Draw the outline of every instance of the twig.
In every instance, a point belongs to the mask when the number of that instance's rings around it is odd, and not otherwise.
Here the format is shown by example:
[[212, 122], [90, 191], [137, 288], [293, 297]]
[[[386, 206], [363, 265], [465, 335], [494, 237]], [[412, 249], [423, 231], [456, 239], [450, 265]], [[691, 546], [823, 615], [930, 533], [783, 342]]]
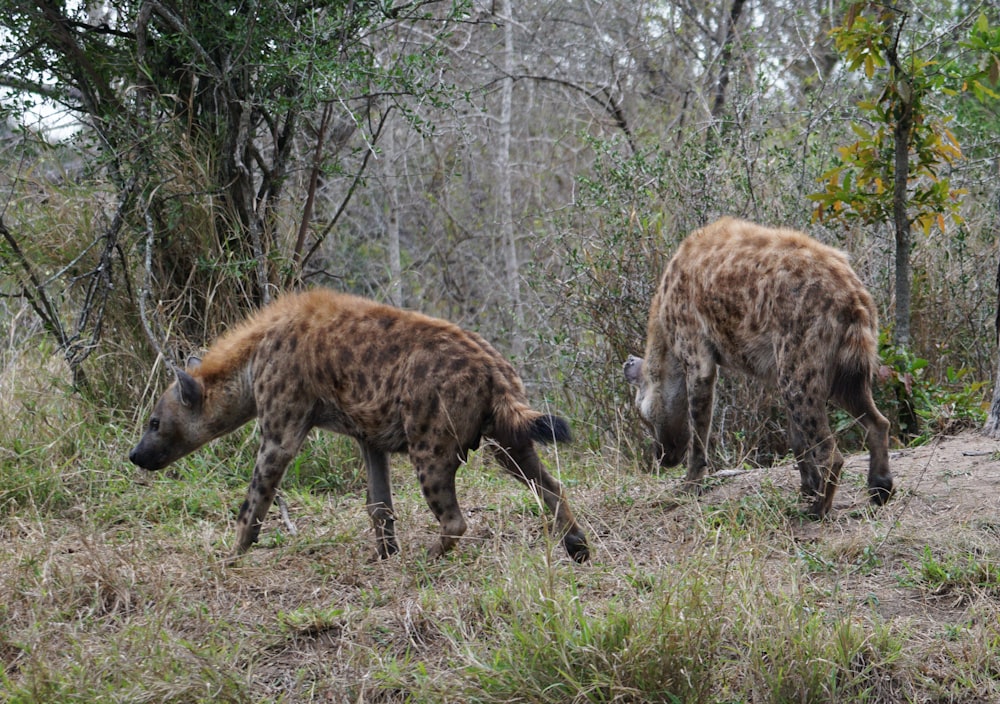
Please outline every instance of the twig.
[[287, 504], [282, 494], [277, 494], [275, 498], [275, 504], [278, 506], [282, 521], [286, 527], [290, 535], [295, 536], [298, 534], [297, 528], [291, 520], [288, 513]]
[[138, 294], [138, 304], [140, 321], [147, 338], [159, 357], [165, 360], [170, 364], [172, 360], [165, 355], [158, 336], [154, 333], [149, 320], [149, 314], [147, 308], [147, 298], [151, 290], [152, 282], [152, 254], [154, 242], [154, 229], [152, 219], [147, 207], [143, 212], [146, 228], [146, 244], [144, 262], [143, 282]]

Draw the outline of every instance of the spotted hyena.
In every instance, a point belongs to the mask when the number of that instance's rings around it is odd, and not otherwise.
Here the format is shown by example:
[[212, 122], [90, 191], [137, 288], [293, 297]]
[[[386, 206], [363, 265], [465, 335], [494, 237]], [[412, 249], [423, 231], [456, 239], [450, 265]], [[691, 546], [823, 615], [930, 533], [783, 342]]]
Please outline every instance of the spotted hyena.
[[586, 537], [575, 520], [559, 482], [543, 469], [532, 442], [568, 441], [569, 431], [565, 420], [530, 409], [522, 382], [512, 366], [484, 339], [453, 324], [364, 299], [320, 289], [282, 297], [218, 340], [201, 361], [191, 361], [156, 403], [143, 436], [128, 458], [149, 471], [159, 469], [257, 417], [262, 437], [249, 490], [237, 517], [237, 555], [254, 544], [283, 475], [313, 426], [348, 435], [357, 440], [368, 472], [367, 507], [374, 525], [379, 557], [397, 553], [388, 454], [408, 451], [427, 503], [440, 523], [441, 535], [429, 552], [438, 557], [454, 546], [467, 528], [454, 491], [456, 469], [485, 436], [503, 468], [538, 494], [555, 516], [556, 527], [571, 558], [581, 563], [590, 557]]
[[630, 357], [624, 366], [626, 379], [638, 387], [636, 401], [643, 419], [651, 426], [660, 463], [667, 467], [679, 464], [687, 452], [687, 482], [699, 484], [705, 475], [717, 367], [735, 368], [777, 387], [788, 413], [790, 442], [800, 471], [802, 494], [815, 500], [809, 511], [818, 518], [830, 511], [843, 462], [828, 423], [826, 402], [833, 401], [865, 426], [870, 454], [868, 485], [871, 500], [881, 506], [894, 490], [888, 462], [888, 422], [872, 402], [871, 381], [878, 364], [876, 310], [872, 299], [842, 253], [794, 230], [766, 228], [726, 217], [686, 237], [668, 264], [650, 307], [645, 358]]

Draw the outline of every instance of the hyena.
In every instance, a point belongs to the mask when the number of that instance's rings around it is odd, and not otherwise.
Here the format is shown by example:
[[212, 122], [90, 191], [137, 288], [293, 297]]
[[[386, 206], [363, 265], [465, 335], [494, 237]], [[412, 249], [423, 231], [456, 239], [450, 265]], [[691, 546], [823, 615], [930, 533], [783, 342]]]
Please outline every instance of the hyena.
[[677, 466], [687, 452], [686, 482], [698, 486], [705, 475], [717, 367], [734, 368], [777, 387], [788, 413], [789, 437], [800, 473], [803, 496], [813, 499], [809, 512], [819, 518], [830, 510], [844, 461], [829, 426], [826, 405], [830, 400], [858, 419], [865, 429], [870, 453], [868, 488], [871, 501], [882, 506], [894, 489], [888, 461], [888, 421], [873, 404], [871, 382], [878, 367], [876, 310], [872, 299], [842, 253], [792, 229], [771, 229], [725, 217], [685, 238], [668, 264], [652, 300], [648, 322], [645, 358], [631, 357], [624, 364], [625, 379], [638, 387], [636, 401], [643, 419], [651, 426], [661, 466]]
[[247, 496], [238, 513], [236, 555], [245, 552], [258, 538], [260, 528], [287, 467], [314, 426], [355, 438], [367, 469], [367, 508], [374, 525], [378, 557], [397, 553], [389, 467], [389, 453], [408, 452], [426, 501], [441, 526], [440, 539], [429, 550], [434, 558], [453, 548], [467, 527], [456, 497], [455, 478], [458, 467], [486, 436], [501, 467], [538, 494], [555, 517], [556, 528], [570, 557], [581, 563], [590, 557], [585, 534], [576, 522], [560, 483], [544, 470], [533, 443], [569, 440], [566, 420], [530, 409], [522, 382], [510, 363], [480, 336], [448, 322], [352, 296], [318, 289], [284, 296], [220, 338], [200, 360], [190, 361], [157, 401], [141, 440], [128, 457], [134, 464], [149, 470], [159, 469], [257, 417], [262, 438]]

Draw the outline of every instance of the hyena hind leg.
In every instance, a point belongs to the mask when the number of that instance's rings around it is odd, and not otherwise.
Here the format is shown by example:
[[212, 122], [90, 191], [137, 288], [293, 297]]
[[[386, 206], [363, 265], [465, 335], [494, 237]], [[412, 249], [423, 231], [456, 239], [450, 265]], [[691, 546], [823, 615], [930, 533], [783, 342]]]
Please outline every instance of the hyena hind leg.
[[889, 464], [888, 451], [890, 423], [880, 412], [874, 403], [869, 383], [862, 386], [858, 392], [852, 395], [841, 395], [832, 399], [865, 427], [866, 439], [870, 454], [870, 459], [867, 483], [870, 500], [878, 506], [884, 505], [890, 498], [894, 490], [894, 483]]
[[440, 540], [429, 548], [429, 557], [438, 559], [454, 547], [467, 530], [467, 525], [458, 502], [455, 487], [455, 478], [459, 463], [457, 447], [435, 455], [410, 452], [411, 461], [417, 473], [422, 492], [428, 505], [440, 524]]
[[554, 518], [557, 531], [567, 552], [576, 563], [586, 562], [591, 556], [585, 533], [576, 521], [564, 492], [560, 483], [544, 469], [531, 441], [525, 441], [514, 447], [508, 448], [496, 447], [494, 453], [502, 467], [512, 476], [541, 498]]
[[367, 443], [359, 442], [367, 472], [367, 482], [366, 507], [372, 522], [376, 538], [376, 559], [384, 559], [394, 554], [398, 553], [399, 549], [395, 534], [393, 508], [388, 454], [370, 447]]

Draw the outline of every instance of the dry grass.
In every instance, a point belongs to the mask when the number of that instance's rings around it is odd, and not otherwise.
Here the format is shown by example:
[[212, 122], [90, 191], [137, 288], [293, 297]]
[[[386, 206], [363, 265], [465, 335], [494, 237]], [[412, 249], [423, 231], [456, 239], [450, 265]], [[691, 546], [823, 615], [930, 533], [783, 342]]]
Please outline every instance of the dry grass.
[[[403, 458], [394, 467], [402, 554], [372, 563], [373, 547], [356, 460], [348, 443], [316, 437], [284, 487], [298, 535], [290, 536], [273, 511], [258, 546], [234, 567], [223, 566], [233, 541], [233, 517], [246, 486], [255, 442], [251, 431], [224, 440], [156, 476], [131, 468], [124, 459], [138, 432], [132, 420], [88, 407], [56, 390], [29, 394], [5, 377], [0, 465], [0, 653], [2, 702], [402, 702], [407, 701], [532, 702], [645, 702], [981, 702], [1000, 698], [999, 524], [996, 520], [1000, 471], [992, 442], [968, 434], [893, 454], [900, 490], [892, 503], [873, 515], [864, 504], [864, 457], [850, 457], [833, 519], [817, 524], [801, 517], [795, 472], [783, 466], [722, 480], [699, 500], [677, 492], [677, 478], [643, 474], [613, 450], [589, 454], [563, 447], [545, 458], [562, 477], [595, 550], [592, 564], [575, 566], [546, 532], [538, 501], [477, 454], [460, 473], [459, 492], [471, 529], [459, 548], [444, 560], [428, 561], [424, 555], [437, 530]], [[323, 480], [326, 465], [333, 465], [339, 481]]]

